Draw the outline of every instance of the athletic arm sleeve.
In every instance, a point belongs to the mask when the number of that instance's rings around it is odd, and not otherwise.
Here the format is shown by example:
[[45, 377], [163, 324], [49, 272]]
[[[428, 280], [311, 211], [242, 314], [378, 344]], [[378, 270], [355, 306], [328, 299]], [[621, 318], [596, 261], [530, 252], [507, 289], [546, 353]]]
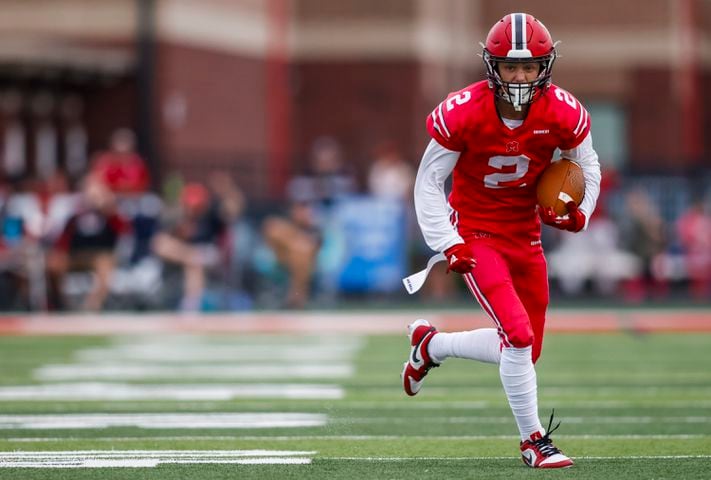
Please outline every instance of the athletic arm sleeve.
[[451, 174], [461, 153], [444, 148], [435, 139], [431, 140], [424, 153], [417, 173], [414, 190], [414, 200], [417, 219], [424, 238], [427, 244], [431, 249], [441, 252], [456, 244], [464, 242], [451, 223], [449, 217], [449, 209], [444, 188], [445, 181]]
[[574, 148], [561, 151], [561, 156], [574, 161], [579, 164], [583, 171], [585, 183], [585, 192], [584, 197], [579, 208], [586, 215], [586, 223], [584, 228], [587, 228], [591, 215], [593, 214], [600, 191], [601, 171], [597, 153], [593, 149], [591, 132], [588, 132], [583, 141]]

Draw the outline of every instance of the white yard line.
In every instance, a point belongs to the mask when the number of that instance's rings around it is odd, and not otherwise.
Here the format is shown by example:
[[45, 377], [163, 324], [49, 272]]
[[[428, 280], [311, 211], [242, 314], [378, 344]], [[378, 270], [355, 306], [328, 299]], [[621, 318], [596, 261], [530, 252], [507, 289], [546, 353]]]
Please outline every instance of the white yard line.
[[174, 428], [187, 429], [238, 429], [316, 427], [326, 425], [328, 418], [323, 414], [299, 413], [208, 413], [196, 414], [180, 413], [160, 414], [59, 414], [37, 415], [0, 415], [0, 429], [96, 429], [114, 427], [134, 427], [146, 429], [170, 429]]
[[144, 458], [203, 458], [207, 456], [215, 458], [251, 457], [268, 456], [294, 456], [315, 455], [316, 451], [299, 451], [254, 449], [252, 450], [92, 450], [56, 451], [10, 452], [0, 452], [0, 456], [5, 459], [10, 458], [61, 457], [69, 458], [92, 457], [113, 458], [119, 457]]
[[78, 360], [86, 362], [99, 361], [146, 361], [162, 363], [224, 362], [247, 361], [255, 362], [262, 361], [276, 362], [281, 361], [340, 361], [352, 358], [361, 347], [358, 343], [309, 344], [299, 345], [282, 345], [278, 343], [258, 345], [206, 345], [200, 344], [166, 345], [155, 342], [136, 345], [118, 345], [102, 348], [92, 348], [78, 351], [75, 356]]
[[46, 365], [34, 370], [35, 379], [46, 381], [97, 380], [144, 380], [165, 379], [169, 380], [182, 379], [210, 379], [214, 380], [235, 379], [251, 380], [256, 379], [341, 379], [351, 377], [355, 371], [352, 365], [335, 363], [327, 364], [305, 364], [301, 363], [283, 364], [246, 364], [242, 363], [229, 365], [186, 365], [182, 366], [170, 365], [156, 365], [148, 363], [110, 364], [95, 363], [90, 364]]
[[364, 344], [365, 337], [361, 335], [323, 334], [312, 333], [295, 335], [288, 333], [281, 333], [273, 331], [266, 333], [256, 333], [247, 335], [237, 334], [205, 334], [198, 332], [183, 334], [175, 333], [158, 335], [154, 334], [140, 335], [131, 334], [125, 335], [111, 335], [111, 347], [131, 347], [160, 344], [162, 348], [186, 345], [190, 346], [243, 348], [268, 347], [276, 345], [284, 347], [306, 347], [321, 346], [328, 347], [338, 346], [343, 348], [358, 349]]
[[[112, 450], [108, 451], [93, 450], [87, 451], [1, 452], [0, 453], [0, 468], [122, 468], [152, 468], [162, 464], [246, 464], [250, 465], [269, 464], [309, 464], [317, 452], [311, 451], [228, 450], [212, 451], [205, 450], [179, 451]], [[476, 461], [499, 460], [519, 460], [514, 456], [496, 456], [438, 457], [434, 456], [402, 457], [365, 457], [343, 456], [322, 456], [319, 460], [342, 461], [361, 461], [374, 463], [424, 461]], [[572, 457], [576, 460], [593, 461], [626, 460], [679, 460], [710, 459], [711, 455], [623, 455], [621, 456], [586, 456]]]
[[339, 386], [319, 384], [168, 384], [135, 385], [116, 383], [68, 383], [66, 384], [56, 384], [0, 387], [0, 401], [38, 401], [55, 400], [59, 401], [134, 400], [229, 400], [237, 398], [295, 399], [341, 399], [344, 395], [344, 390]]
[[311, 451], [232, 450], [206, 451], [199, 450], [185, 451], [168, 450], [164, 451], [129, 450], [123, 451], [113, 450], [107, 451], [93, 450], [91, 451], [55, 451], [33, 452], [0, 452], [0, 468], [117, 468], [121, 467], [138, 468], [151, 468], [163, 464], [309, 464], [315, 452]]

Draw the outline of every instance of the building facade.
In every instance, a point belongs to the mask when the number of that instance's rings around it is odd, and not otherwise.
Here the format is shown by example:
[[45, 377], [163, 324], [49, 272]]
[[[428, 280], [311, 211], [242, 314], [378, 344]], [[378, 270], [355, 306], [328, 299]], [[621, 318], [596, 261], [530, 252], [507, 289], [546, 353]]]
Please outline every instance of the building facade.
[[[289, 175], [305, 167], [310, 146], [317, 137], [332, 136], [342, 143], [348, 161], [363, 179], [376, 144], [392, 141], [415, 163], [427, 140], [423, 119], [447, 93], [483, 78], [483, 66], [478, 54], [489, 27], [504, 14], [520, 9], [520, 2], [507, 0], [216, 0], [4, 0], [0, 24], [0, 81], [3, 129], [20, 119], [25, 128], [25, 173], [38, 173], [36, 132], [47, 117], [57, 125], [57, 169], [67, 163], [61, 140], [67, 119], [62, 108], [68, 98], [79, 98], [89, 153], [104, 147], [112, 129], [129, 125], [138, 131], [141, 148], [158, 180], [175, 170], [195, 179], [214, 169], [230, 170], [251, 197], [279, 199]], [[592, 110], [595, 141], [604, 164], [634, 171], [688, 172], [711, 167], [711, 92], [711, 3], [703, 0], [601, 0], [585, 3], [556, 0], [526, 1], [526, 9], [545, 23], [556, 40], [561, 40], [553, 81], [576, 94]], [[42, 111], [40, 98], [51, 99]]]

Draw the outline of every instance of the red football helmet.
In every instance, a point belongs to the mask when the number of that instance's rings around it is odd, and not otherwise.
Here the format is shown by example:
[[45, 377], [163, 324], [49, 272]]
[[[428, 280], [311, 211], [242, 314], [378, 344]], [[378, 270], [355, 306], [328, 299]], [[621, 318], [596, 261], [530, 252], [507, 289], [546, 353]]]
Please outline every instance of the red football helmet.
[[[487, 36], [482, 55], [487, 71], [487, 79], [496, 96], [512, 104], [519, 111], [522, 105], [529, 104], [539, 98], [551, 84], [552, 67], [557, 55], [554, 43], [546, 27], [538, 20], [531, 15], [523, 13], [512, 13], [504, 17], [493, 26]], [[539, 62], [541, 66], [539, 75], [532, 83], [521, 83], [503, 82], [497, 68], [497, 62]]]

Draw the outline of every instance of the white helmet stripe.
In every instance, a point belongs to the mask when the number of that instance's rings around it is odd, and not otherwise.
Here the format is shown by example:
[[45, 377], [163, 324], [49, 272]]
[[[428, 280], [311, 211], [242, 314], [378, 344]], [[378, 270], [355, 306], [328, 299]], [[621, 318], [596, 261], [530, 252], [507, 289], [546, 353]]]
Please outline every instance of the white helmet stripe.
[[511, 15], [511, 28], [512, 50], [527, 50], [525, 13], [515, 13]]

